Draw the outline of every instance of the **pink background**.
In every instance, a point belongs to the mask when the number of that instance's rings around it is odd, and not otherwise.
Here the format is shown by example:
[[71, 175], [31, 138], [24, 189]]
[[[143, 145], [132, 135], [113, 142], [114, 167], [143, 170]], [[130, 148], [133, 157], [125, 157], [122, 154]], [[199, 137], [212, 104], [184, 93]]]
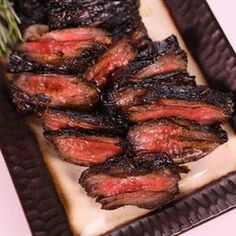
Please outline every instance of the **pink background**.
[[[26, 220], [23, 212], [18, 198], [11, 180], [6, 166], [0, 152], [0, 236], [31, 236], [28, 224]], [[208, 0], [208, 2], [219, 22], [224, 30], [234, 49], [236, 52], [236, 32], [235, 27], [236, 17], [235, 13], [236, 7], [236, 0]], [[183, 234], [185, 236], [193, 236], [206, 235], [210, 236], [212, 235], [217, 236], [228, 235], [226, 236], [236, 235], [235, 230], [236, 210], [233, 210], [221, 216], [194, 229]]]

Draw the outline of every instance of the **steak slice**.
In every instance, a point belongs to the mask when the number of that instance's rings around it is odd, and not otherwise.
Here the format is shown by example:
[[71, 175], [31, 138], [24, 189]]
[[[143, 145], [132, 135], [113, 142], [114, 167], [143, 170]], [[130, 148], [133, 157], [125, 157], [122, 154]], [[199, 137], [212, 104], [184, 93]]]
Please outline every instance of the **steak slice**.
[[171, 117], [178, 117], [195, 121], [202, 124], [209, 124], [213, 123], [226, 121], [231, 115], [233, 111], [233, 100], [231, 94], [218, 91], [209, 88], [205, 86], [174, 86], [160, 85], [151, 93], [147, 94], [147, 96], [138, 104], [129, 107], [125, 112], [129, 121], [136, 122], [140, 122], [155, 119]]
[[171, 157], [173, 161], [179, 164], [187, 162], [195, 161], [205, 156], [214, 150], [220, 145], [228, 141], [227, 133], [223, 130], [217, 125], [213, 127], [206, 126], [200, 125], [192, 121], [180, 119], [170, 119], [163, 119], [146, 122], [137, 125], [131, 128], [128, 134], [128, 140], [131, 145], [134, 152], [139, 154], [146, 153], [156, 153], [165, 152]]
[[106, 52], [103, 54], [96, 64], [89, 69], [86, 74], [85, 77], [87, 80], [93, 82], [100, 88], [104, 87], [107, 83], [108, 77], [115, 69], [122, 67], [128, 64], [128, 62], [132, 60], [135, 56], [135, 52], [128, 40], [124, 39], [118, 42]]
[[88, 109], [95, 105], [98, 101], [100, 97], [98, 91], [92, 86], [88, 82], [76, 77], [66, 75], [46, 74], [38, 74], [22, 73], [19, 77], [14, 80], [12, 84], [12, 91], [13, 101], [17, 106], [20, 111], [38, 111], [45, 108], [50, 107], [59, 107], [83, 109]]
[[126, 1], [120, 0], [115, 1], [105, 0], [86, 0], [80, 1], [76, 0], [67, 2], [63, 1], [51, 0], [49, 6], [49, 25], [50, 29], [58, 29], [74, 27], [90, 27], [103, 28], [107, 30], [116, 40], [120, 40], [122, 37], [127, 36], [131, 39], [132, 44], [137, 48], [144, 48], [152, 42], [148, 36], [147, 31], [145, 27], [139, 14], [139, 8], [140, 4], [139, 0], [130, 0]]
[[86, 26], [104, 28], [111, 30], [120, 26], [130, 21], [130, 19], [134, 18], [138, 15], [138, 11], [140, 3], [136, 0], [129, 0], [125, 1], [121, 0], [114, 1], [106, 0], [75, 0], [69, 1], [51, 0], [49, 4], [49, 10], [48, 12], [50, 29], [57, 29], [75, 27], [82, 27]]
[[171, 36], [162, 41], [158, 42], [154, 42], [148, 47], [139, 53], [135, 59], [130, 63], [126, 66], [120, 69], [115, 73], [114, 77], [114, 81], [119, 84], [130, 82], [140, 82], [146, 79], [154, 77], [160, 75], [171, 73], [177, 71], [186, 71], [187, 67], [187, 58], [186, 54], [179, 46], [178, 40], [177, 40], [176, 36], [172, 35]]
[[88, 195], [94, 198], [97, 198], [97, 201], [101, 203], [103, 209], [115, 209], [124, 205], [134, 205], [149, 209], [160, 207], [164, 204], [171, 200], [178, 191], [178, 182], [180, 178], [178, 171], [176, 167], [166, 154], [145, 154], [145, 155], [132, 158], [125, 156], [120, 157], [95, 166], [82, 173], [79, 183], [84, 187]]
[[41, 120], [46, 131], [54, 131], [62, 129], [69, 129], [69, 128], [81, 130], [98, 130], [109, 133], [120, 133], [124, 132], [125, 128], [126, 127], [122, 126], [117, 122], [102, 114], [80, 113], [82, 112], [77, 111], [67, 110], [63, 110], [52, 108], [51, 109], [47, 109], [41, 116]]
[[141, 83], [131, 83], [118, 87], [115, 86], [114, 90], [108, 94], [108, 101], [103, 102], [111, 104], [115, 107], [124, 111], [131, 106], [137, 105], [143, 102], [143, 100], [147, 95], [151, 93], [155, 90], [161, 85], [171, 86], [184, 85], [188, 85], [195, 86], [196, 84], [194, 75], [190, 77], [188, 73], [178, 72], [174, 72], [176, 73], [173, 73], [156, 77]]
[[116, 136], [107, 135], [97, 132], [82, 132], [74, 130], [63, 130], [55, 132], [46, 132], [45, 134], [48, 139], [52, 142], [60, 158], [71, 163], [84, 166], [89, 166], [106, 161], [107, 159], [116, 157], [124, 152], [124, 144], [121, 138]]
[[13, 73], [24, 72], [36, 72], [45, 73], [49, 72], [58, 73], [82, 74], [86, 71], [89, 66], [93, 65], [97, 61], [98, 57], [104, 53], [108, 45], [91, 41], [81, 41], [77, 40], [69, 41], [65, 41], [50, 39], [41, 40], [30, 42], [25, 43], [21, 45], [14, 51], [10, 55], [10, 60], [8, 66], [8, 71]]

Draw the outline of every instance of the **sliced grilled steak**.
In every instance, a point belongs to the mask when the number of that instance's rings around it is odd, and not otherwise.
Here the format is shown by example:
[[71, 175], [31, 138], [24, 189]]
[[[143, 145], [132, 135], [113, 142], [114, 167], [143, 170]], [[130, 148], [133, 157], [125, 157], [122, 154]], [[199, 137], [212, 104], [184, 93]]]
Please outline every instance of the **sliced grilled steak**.
[[114, 81], [120, 84], [130, 82], [139, 82], [149, 78], [177, 71], [186, 71], [187, 67], [187, 58], [186, 54], [179, 46], [176, 36], [173, 35], [160, 42], [153, 42], [149, 47], [144, 50], [130, 63], [126, 66], [117, 71], [114, 76]]
[[228, 141], [227, 133], [223, 130], [218, 125], [213, 127], [205, 126], [199, 124], [188, 120], [180, 119], [172, 119], [163, 119], [146, 122], [135, 126], [129, 131], [128, 135], [128, 139], [135, 153], [157, 153], [164, 152], [168, 154], [176, 163], [183, 163], [197, 160], [205, 156], [214, 150], [220, 145]]
[[76, 0], [67, 2], [63, 1], [51, 0], [49, 10], [49, 23], [50, 29], [58, 29], [74, 27], [82, 27], [86, 26], [103, 28], [107, 30], [118, 40], [122, 38], [123, 36], [127, 36], [131, 38], [132, 44], [138, 48], [143, 48], [150, 44], [151, 41], [147, 34], [147, 31], [143, 23], [138, 11], [140, 4], [139, 0], [132, 0], [124, 1], [120, 0], [116, 1], [104, 0], [86, 0], [80, 1]]
[[[86, 71], [88, 67], [92, 65], [97, 61], [98, 57], [104, 53], [109, 43], [106, 39], [106, 44], [98, 43], [92, 40], [88, 41], [81, 41], [77, 40], [69, 41], [65, 41], [50, 39], [43, 39], [33, 42], [25, 43], [19, 46], [17, 50], [12, 52], [10, 56], [10, 61], [8, 67], [9, 72], [17, 73], [18, 72], [39, 72], [44, 73], [48, 72], [63, 73], [78, 74], [82, 74]], [[52, 35], [49, 37], [53, 37]]]
[[24, 54], [29, 54], [29, 57], [33, 59], [32, 60], [41, 62], [50, 63], [55, 63], [64, 59], [74, 57], [81, 54], [82, 51], [88, 48], [92, 47], [93, 43], [91, 42], [69, 41], [61, 41], [46, 39], [44, 40], [40, 40], [40, 41], [24, 43], [18, 47], [19, 52], [26, 53]]
[[132, 18], [134, 18], [138, 15], [139, 1], [135, 0], [129, 0], [125, 1], [121, 0], [114, 1], [106, 0], [73, 0], [69, 1], [51, 0], [49, 4], [49, 23], [50, 29], [57, 29], [75, 27], [81, 27], [86, 26], [106, 28], [112, 30], [124, 24]]
[[128, 108], [125, 111], [129, 120], [133, 122], [138, 122], [145, 121], [153, 119], [165, 118], [170, 117], [179, 117], [195, 121], [202, 124], [207, 124], [226, 121], [231, 115], [233, 111], [233, 102], [231, 94], [220, 92], [209, 88], [205, 86], [174, 86], [160, 85], [143, 99], [143, 101]]
[[121, 133], [125, 132], [125, 127], [120, 125], [119, 123], [112, 120], [107, 116], [100, 114], [83, 113], [76, 111], [68, 110], [52, 109], [48, 109], [42, 114], [41, 119], [45, 130], [49, 130], [54, 131], [62, 129], [67, 129], [69, 128], [81, 130], [98, 130], [109, 133]]
[[85, 78], [89, 81], [93, 82], [100, 88], [104, 87], [107, 83], [108, 77], [115, 69], [122, 67], [128, 64], [129, 61], [133, 59], [135, 55], [135, 51], [134, 50], [128, 41], [128, 40], [124, 39], [118, 42], [105, 53], [99, 60], [97, 64], [96, 64], [88, 70], [86, 76], [85, 74]]
[[171, 200], [178, 191], [178, 182], [180, 178], [178, 171], [173, 163], [166, 154], [147, 154], [142, 156], [138, 156], [134, 158], [129, 158], [125, 156], [120, 157], [95, 166], [83, 172], [79, 182], [85, 189], [88, 195], [97, 199], [97, 201], [101, 203], [103, 209], [115, 209], [124, 205], [134, 205], [149, 209], [160, 207], [164, 204]]
[[189, 74], [180, 72], [176, 72], [178, 73], [173, 73], [165, 75], [152, 78], [142, 83], [131, 83], [117, 88], [117, 87], [111, 92], [109, 93], [107, 101], [103, 102], [113, 105], [115, 107], [120, 109], [124, 111], [131, 106], [137, 105], [143, 102], [144, 98], [155, 90], [158, 89], [159, 86], [164, 85], [168, 86], [189, 85], [194, 86], [196, 85], [195, 78], [194, 76], [189, 76]]
[[53, 143], [56, 150], [59, 156], [64, 160], [78, 165], [89, 166], [106, 161], [107, 159], [116, 157], [124, 152], [124, 143], [120, 137], [102, 134], [95, 132], [81, 132], [74, 130], [60, 130], [62, 131], [47, 133], [46, 131], [46, 137]]
[[36, 111], [48, 107], [63, 107], [67, 108], [71, 107], [79, 109], [88, 109], [95, 105], [98, 101], [100, 97], [98, 91], [92, 86], [88, 82], [76, 77], [64, 75], [48, 74], [37, 74], [23, 73], [13, 82], [12, 87], [13, 102], [17, 105], [18, 109], [22, 111]]

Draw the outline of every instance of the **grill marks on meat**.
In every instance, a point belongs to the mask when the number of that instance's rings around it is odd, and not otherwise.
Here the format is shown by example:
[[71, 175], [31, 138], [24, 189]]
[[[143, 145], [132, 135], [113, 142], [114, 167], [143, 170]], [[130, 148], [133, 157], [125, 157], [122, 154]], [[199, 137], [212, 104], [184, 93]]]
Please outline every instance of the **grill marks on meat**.
[[19, 49], [19, 51], [14, 51], [10, 56], [10, 63], [8, 64], [8, 68], [9, 72], [17, 73], [20, 72], [39, 72], [44, 73], [48, 72], [59, 73], [80, 74], [84, 73], [87, 69], [89, 65], [93, 65], [97, 60], [100, 55], [104, 53], [107, 48], [106, 45], [89, 41], [69, 41], [41, 40], [43, 41], [31, 42], [22, 45]]
[[57, 1], [51, 0], [49, 6], [49, 23], [50, 29], [57, 29], [75, 27], [83, 27], [87, 26], [99, 28], [103, 28], [109, 31], [117, 41], [118, 40], [127, 35], [130, 38], [133, 45], [138, 48], [144, 48], [152, 42], [148, 36], [147, 31], [145, 27], [139, 14], [139, 10], [140, 2], [136, 0], [132, 0], [124, 1], [120, 0], [116, 1], [105, 0], [94, 0], [76, 1], [78, 0], [67, 2]]
[[24, 111], [36, 111], [41, 108], [52, 107], [68, 107], [82, 109], [89, 109], [97, 103], [99, 99], [99, 94], [97, 90], [86, 81], [83, 80], [76, 77], [64, 75], [46, 74], [42, 75], [36, 74], [23, 73], [13, 82], [12, 87], [13, 101], [17, 106], [19, 110]]
[[130, 121], [135, 122], [147, 121], [147, 120], [171, 117], [179, 117], [195, 121], [202, 124], [209, 124], [218, 122], [222, 122], [226, 120], [231, 116], [233, 109], [233, 102], [232, 97], [229, 93], [224, 93], [208, 88], [204, 86], [170, 86], [163, 85], [158, 87], [151, 93], [147, 95], [139, 105], [130, 106], [126, 111], [127, 116]]
[[58, 154], [63, 160], [76, 164], [80, 165], [89, 166], [106, 161], [107, 159], [116, 157], [124, 152], [124, 145], [121, 138], [115, 136], [111, 136], [93, 132], [88, 132], [86, 133], [73, 130], [64, 130], [50, 133], [46, 133], [47, 138], [53, 143], [56, 150]]
[[48, 109], [41, 115], [41, 120], [46, 130], [55, 131], [63, 129], [69, 129], [69, 128], [81, 130], [96, 130], [105, 132], [110, 133], [119, 133], [124, 132], [124, 128], [117, 124], [117, 122], [111, 120], [105, 116], [100, 114], [95, 114], [95, 115], [88, 113], [83, 113], [75, 111], [69, 110], [52, 109]]
[[85, 28], [75, 29], [77, 28], [71, 28], [58, 31], [53, 31], [46, 33], [40, 37], [20, 45], [10, 56], [10, 61], [8, 68], [10, 72], [53, 72], [62, 73], [81, 74], [85, 72], [89, 66], [94, 65], [100, 55], [102, 55], [111, 43], [111, 39], [105, 31], [99, 29]]
[[218, 125], [213, 127], [205, 126], [200, 125], [194, 122], [188, 120], [178, 119], [172, 119], [164, 119], [151, 121], [140, 124], [131, 128], [128, 134], [128, 139], [133, 149], [133, 151], [140, 154], [145, 153], [165, 152], [177, 163], [183, 163], [197, 160], [205, 156], [211, 152], [215, 149], [220, 145], [224, 143], [228, 140], [226, 132], [221, 129]]
[[80, 183], [85, 189], [89, 196], [97, 198], [97, 201], [101, 203], [103, 209], [115, 209], [124, 205], [134, 205], [149, 209], [159, 207], [171, 200], [178, 191], [178, 182], [180, 178], [175, 166], [166, 154], [147, 154], [142, 156], [138, 156], [131, 158], [124, 156], [95, 166], [85, 171], [82, 175], [79, 181]]
[[112, 31], [113, 29], [117, 28], [121, 25], [125, 24], [130, 21], [133, 17], [135, 20], [138, 15], [139, 1], [135, 0], [122, 1], [122, 0], [115, 1], [105, 0], [87, 0], [77, 1], [79, 0], [65, 1], [51, 0], [49, 6], [49, 24], [51, 29], [58, 29], [72, 27], [82, 27], [86, 26], [97, 27], [105, 28]]
[[143, 102], [144, 98], [155, 90], [159, 88], [158, 87], [162, 85], [171, 86], [176, 86], [180, 85], [187, 86], [189, 85], [194, 86], [196, 85], [195, 78], [196, 77], [190, 76], [186, 73], [179, 72], [171, 74], [155, 77], [150, 80], [143, 83], [138, 83], [130, 84], [116, 88], [111, 92], [109, 93], [108, 97], [108, 101], [103, 102], [111, 104], [117, 108], [121, 109], [124, 111], [131, 106], [138, 105]]
[[151, 78], [156, 76], [170, 73], [178, 71], [186, 71], [187, 67], [187, 57], [185, 52], [180, 48], [176, 37], [173, 35], [160, 42], [153, 42], [149, 47], [144, 50], [130, 63], [125, 67], [118, 70], [114, 76], [115, 83], [140, 82], [146, 79]]
[[98, 63], [89, 69], [85, 76], [85, 78], [89, 81], [93, 82], [100, 88], [104, 87], [107, 83], [108, 76], [116, 69], [124, 66], [128, 64], [128, 62], [134, 58], [135, 54], [135, 52], [131, 45], [129, 44], [128, 40], [125, 39], [118, 42], [112, 47], [99, 59]]

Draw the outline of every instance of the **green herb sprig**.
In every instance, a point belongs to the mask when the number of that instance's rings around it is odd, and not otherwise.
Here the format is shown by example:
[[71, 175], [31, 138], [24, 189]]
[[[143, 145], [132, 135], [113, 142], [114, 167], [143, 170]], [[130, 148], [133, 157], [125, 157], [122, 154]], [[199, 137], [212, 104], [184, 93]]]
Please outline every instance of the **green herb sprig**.
[[11, 48], [19, 41], [23, 41], [23, 39], [22, 35], [18, 26], [19, 23], [20, 25], [20, 20], [17, 16], [11, 4], [8, 0], [0, 0], [0, 54], [4, 54], [7, 50]]

